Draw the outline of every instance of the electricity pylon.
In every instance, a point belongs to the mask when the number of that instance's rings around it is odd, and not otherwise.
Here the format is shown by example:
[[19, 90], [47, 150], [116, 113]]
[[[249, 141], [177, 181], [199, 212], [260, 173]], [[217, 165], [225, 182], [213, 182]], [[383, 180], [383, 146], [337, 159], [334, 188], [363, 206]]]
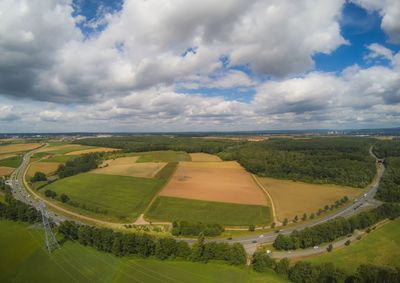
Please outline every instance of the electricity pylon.
[[53, 250], [54, 250], [60, 247], [56, 239], [51, 227], [48, 214], [45, 205], [43, 201], [42, 200], [39, 204], [40, 212], [41, 212], [43, 225], [45, 232], [45, 240], [47, 249], [50, 254]]

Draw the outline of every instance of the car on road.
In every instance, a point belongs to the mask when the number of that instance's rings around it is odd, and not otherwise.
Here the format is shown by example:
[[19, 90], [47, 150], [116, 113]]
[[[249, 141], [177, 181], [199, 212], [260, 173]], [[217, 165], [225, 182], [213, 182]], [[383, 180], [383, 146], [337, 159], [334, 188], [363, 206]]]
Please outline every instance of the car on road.
[[257, 243], [257, 240], [253, 240], [252, 243]]
[[318, 246], [314, 246], [313, 249], [318, 249], [320, 247]]

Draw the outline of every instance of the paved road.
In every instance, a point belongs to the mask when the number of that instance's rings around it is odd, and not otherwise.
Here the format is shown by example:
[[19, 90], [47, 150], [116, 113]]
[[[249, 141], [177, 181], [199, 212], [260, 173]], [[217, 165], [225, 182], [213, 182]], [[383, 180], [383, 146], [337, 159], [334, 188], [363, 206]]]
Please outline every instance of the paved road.
[[[39, 148], [25, 154], [22, 161], [21, 165], [14, 171], [10, 177], [12, 193], [15, 198], [23, 202], [32, 206], [39, 211], [39, 201], [34, 199], [28, 192], [25, 188], [23, 180], [25, 172], [29, 164], [31, 156], [39, 150]], [[58, 215], [51, 211], [47, 210], [50, 218], [57, 224], [61, 222], [66, 220], [66, 218], [60, 215]], [[40, 148], [47, 146], [46, 144]]]
[[[355, 214], [364, 209], [377, 206], [381, 203], [373, 199], [377, 190], [385, 169], [383, 164], [379, 163], [377, 166], [377, 173], [373, 181], [370, 185], [367, 191], [361, 198], [357, 199], [350, 205], [331, 214], [312, 222], [300, 223], [282, 230], [282, 226], [277, 226], [277, 229], [281, 229], [279, 233], [271, 232], [259, 235], [255, 235], [230, 239], [213, 239], [208, 241], [239, 243], [243, 244], [247, 252], [251, 255], [255, 250], [257, 245], [261, 244], [270, 243], [274, 241], [278, 234], [288, 235], [294, 230], [301, 230], [307, 227], [311, 227], [316, 225], [338, 217], [347, 217]], [[15, 198], [33, 206], [37, 209], [39, 209], [39, 202], [31, 197], [26, 189], [25, 189], [23, 180], [24, 174], [28, 167], [31, 156], [40, 149], [36, 149], [25, 154], [21, 164], [14, 172], [11, 176], [11, 185], [13, 194]], [[48, 211], [49, 215], [55, 223], [59, 223], [69, 218], [65, 215], [59, 215], [49, 210]], [[183, 239], [191, 244], [197, 241], [193, 239]], [[370, 153], [377, 161], [377, 157], [373, 154], [371, 146]], [[75, 221], [75, 219], [69, 219]]]

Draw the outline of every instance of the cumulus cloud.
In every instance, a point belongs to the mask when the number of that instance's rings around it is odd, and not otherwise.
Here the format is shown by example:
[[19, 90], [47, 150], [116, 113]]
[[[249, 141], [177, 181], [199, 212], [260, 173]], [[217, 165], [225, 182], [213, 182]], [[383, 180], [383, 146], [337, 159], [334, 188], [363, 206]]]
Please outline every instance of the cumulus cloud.
[[[100, 12], [95, 22], [85, 23], [96, 26], [105, 25], [105, 29], [85, 39], [76, 24], [82, 22], [82, 16], [72, 16], [73, 6], [71, 0], [46, 0], [42, 1], [6, 0], [0, 3], [0, 84], [0, 92], [7, 95], [66, 103], [81, 103], [97, 101], [117, 95], [125, 95], [129, 92], [159, 86], [168, 86], [198, 74], [203, 77], [211, 76], [222, 68], [221, 55], [229, 59], [229, 65], [247, 65], [256, 73], [269, 76], [283, 76], [303, 72], [313, 67], [312, 55], [319, 52], [329, 53], [346, 42], [341, 36], [337, 20], [344, 0], [336, 0], [325, 3], [304, 1], [248, 1], [244, 0], [224, 1], [188, 1], [176, 0], [160, 1], [152, 0], [146, 1], [126, 0], [120, 12]], [[194, 52], [184, 52], [191, 47]], [[229, 82], [221, 82], [223, 88]]]
[[389, 37], [389, 40], [393, 43], [400, 43], [400, 1], [396, 0], [353, 0], [351, 1], [370, 11], [377, 11], [382, 16], [381, 27]]

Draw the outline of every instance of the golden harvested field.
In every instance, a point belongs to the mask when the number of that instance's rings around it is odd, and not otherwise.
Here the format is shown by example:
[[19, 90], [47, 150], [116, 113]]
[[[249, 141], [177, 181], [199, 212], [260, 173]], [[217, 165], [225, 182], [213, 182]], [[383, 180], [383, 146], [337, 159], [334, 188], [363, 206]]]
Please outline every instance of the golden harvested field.
[[227, 162], [180, 162], [171, 180], [159, 195], [199, 200], [222, 202], [243, 204], [266, 205], [267, 201], [266, 196], [253, 180], [250, 174], [246, 171], [235, 161]]
[[95, 148], [89, 149], [81, 150], [70, 152], [64, 155], [80, 155], [89, 153], [104, 152], [110, 152], [120, 150], [120, 149], [109, 148], [103, 147], [97, 147], [99, 148]]
[[91, 173], [101, 174], [116, 175], [124, 176], [139, 177], [152, 178], [168, 163], [164, 162], [155, 162], [135, 163], [139, 156], [135, 156], [133, 157], [124, 157], [106, 161], [103, 165], [107, 164], [107, 166], [102, 168], [94, 169]]
[[42, 145], [39, 143], [29, 143], [27, 144], [12, 144], [8, 145], [0, 146], [0, 154], [10, 153], [17, 152], [29, 151], [39, 147]]
[[195, 162], [214, 162], [223, 161], [216, 155], [215, 155], [204, 153], [191, 153], [190, 156], [192, 161]]
[[8, 167], [2, 166], [0, 166], [0, 176], [6, 176], [12, 173], [15, 169], [15, 168]]
[[257, 177], [263, 186], [267, 189], [271, 196], [276, 209], [277, 218], [282, 222], [285, 218], [292, 219], [297, 215], [300, 217], [305, 213], [309, 214], [317, 211], [326, 205], [330, 205], [344, 196], [347, 196], [351, 199], [355, 198], [364, 192], [362, 189], [341, 186], [333, 185], [325, 185], [311, 184], [300, 182], [296, 182], [288, 180], [284, 180], [262, 177]]
[[37, 172], [42, 172], [46, 174], [47, 175], [49, 175], [55, 172], [58, 168], [58, 166], [62, 163], [52, 162], [35, 162], [30, 165], [30, 166], [27, 173], [28, 176], [32, 176]]

